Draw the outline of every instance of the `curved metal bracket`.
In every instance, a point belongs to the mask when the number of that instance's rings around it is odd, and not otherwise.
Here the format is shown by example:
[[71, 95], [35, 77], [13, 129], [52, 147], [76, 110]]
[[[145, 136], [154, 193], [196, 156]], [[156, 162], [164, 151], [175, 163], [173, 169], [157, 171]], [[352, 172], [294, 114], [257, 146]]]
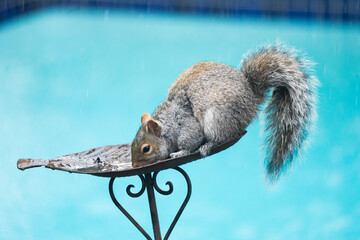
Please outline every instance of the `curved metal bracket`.
[[[117, 200], [114, 194], [113, 190], [113, 186], [115, 178], [116, 177], [112, 177], [110, 180], [109, 185], [109, 191], [111, 198], [113, 202], [122, 213], [131, 221], [140, 232], [144, 235], [146, 239], [151, 240], [152, 240], [150, 236], [147, 233], [139, 224], [125, 209]], [[131, 197], [138, 197], [142, 195], [144, 193], [145, 189], [145, 180], [143, 175], [139, 175], [140, 178], [142, 182], [142, 186], [140, 191], [139, 192], [135, 194], [131, 193], [131, 188], [135, 186], [133, 185], [128, 185], [128, 187], [126, 189], [127, 194]]]
[[[126, 187], [126, 192], [130, 197], [135, 198], [139, 197], [147, 190], [149, 204], [155, 240], [161, 240], [161, 235], [158, 214], [155, 197], [154, 188], [159, 194], [166, 195], [170, 195], [174, 189], [172, 181], [167, 181], [166, 184], [169, 188], [168, 190], [164, 190], [159, 187], [156, 180], [158, 175], [159, 171], [152, 173], [147, 173], [143, 175], [138, 175], [141, 180], [142, 185], [140, 191], [133, 193], [130, 189], [134, 188], [134, 185], [130, 184]], [[177, 222], [186, 206], [190, 198], [192, 190], [191, 182], [189, 177], [185, 171], [179, 167], [172, 168], [181, 173], [186, 180], [187, 188], [187, 193], [185, 198], [169, 228], [165, 235], [164, 240], [168, 239]], [[117, 200], [114, 194], [113, 187], [115, 177], [111, 177], [109, 184], [109, 190], [111, 198], [114, 203], [118, 208], [135, 226], [144, 236], [147, 240], [153, 240], [149, 235], [140, 225], [125, 209]]]
[[[189, 177], [185, 171], [179, 167], [174, 168], [174, 169], [181, 173], [184, 177], [186, 181], [187, 185], [187, 193], [185, 198], [173, 221], [170, 226], [164, 238], [164, 240], [167, 240], [172, 231], [181, 215], [187, 204], [190, 198], [192, 190], [191, 182]], [[169, 183], [168, 181], [167, 183]]]

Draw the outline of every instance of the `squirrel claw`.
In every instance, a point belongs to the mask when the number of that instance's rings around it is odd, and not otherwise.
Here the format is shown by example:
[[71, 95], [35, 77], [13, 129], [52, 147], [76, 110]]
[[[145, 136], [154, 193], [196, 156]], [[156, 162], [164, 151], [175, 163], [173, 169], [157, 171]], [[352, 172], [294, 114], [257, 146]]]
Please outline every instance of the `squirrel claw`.
[[189, 154], [189, 151], [185, 150], [181, 150], [177, 152], [175, 152], [170, 154], [170, 157], [173, 158], [181, 157], [185, 155]]

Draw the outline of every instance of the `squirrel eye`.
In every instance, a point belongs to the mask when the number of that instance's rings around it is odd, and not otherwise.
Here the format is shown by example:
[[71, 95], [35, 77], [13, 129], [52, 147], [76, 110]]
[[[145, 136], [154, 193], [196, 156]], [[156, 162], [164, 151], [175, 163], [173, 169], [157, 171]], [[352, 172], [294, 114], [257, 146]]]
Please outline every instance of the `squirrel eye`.
[[144, 144], [142, 147], [142, 153], [144, 153], [145, 154], [150, 152], [151, 148], [152, 147], [148, 144]]

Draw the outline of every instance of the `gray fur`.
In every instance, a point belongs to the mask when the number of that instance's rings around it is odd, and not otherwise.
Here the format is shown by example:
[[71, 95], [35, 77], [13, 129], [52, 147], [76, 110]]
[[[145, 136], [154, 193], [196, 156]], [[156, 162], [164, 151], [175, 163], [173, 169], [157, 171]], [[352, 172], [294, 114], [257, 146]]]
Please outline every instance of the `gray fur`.
[[[171, 86], [167, 98], [155, 111], [152, 117], [161, 124], [161, 133], [160, 137], [162, 153], [157, 155], [158, 159], [146, 159], [147, 162], [164, 159], [169, 156], [178, 157], [199, 150], [203, 157], [207, 156], [212, 147], [226, 142], [236, 138], [241, 134], [256, 116], [260, 105], [264, 102], [268, 93], [272, 90], [272, 94], [265, 110], [267, 123], [266, 130], [268, 134], [266, 141], [267, 145], [266, 158], [268, 176], [272, 179], [276, 179], [284, 165], [290, 163], [302, 145], [312, 125], [315, 113], [315, 89], [317, 82], [316, 78], [308, 74], [308, 62], [296, 56], [295, 52], [280, 46], [270, 46], [261, 48], [247, 57], [243, 61], [240, 71], [226, 65], [212, 62], [201, 62], [184, 71]], [[134, 141], [135, 145], [140, 146], [143, 140], [137, 136]], [[145, 131], [145, 134], [153, 134], [142, 127], [139, 131]], [[133, 158], [133, 162], [140, 161]]]
[[266, 121], [266, 130], [267, 136], [266, 141], [265, 162], [267, 166], [268, 177], [272, 180], [277, 178], [284, 165], [289, 165], [298, 154], [313, 127], [316, 117], [316, 101], [318, 81], [315, 77], [310, 75], [311, 67], [311, 63], [303, 57], [299, 57], [294, 49], [288, 49], [283, 46], [276, 45], [276, 46], [263, 47], [253, 54], [251, 54], [243, 61], [241, 70], [259, 97], [262, 93], [266, 93], [269, 89], [273, 90], [270, 98], [265, 109]]

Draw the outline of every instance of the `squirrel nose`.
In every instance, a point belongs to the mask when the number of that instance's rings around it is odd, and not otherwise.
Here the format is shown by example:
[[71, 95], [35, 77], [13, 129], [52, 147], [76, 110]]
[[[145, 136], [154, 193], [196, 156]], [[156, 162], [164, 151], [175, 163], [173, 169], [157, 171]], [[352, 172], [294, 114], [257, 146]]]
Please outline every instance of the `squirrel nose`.
[[140, 166], [136, 163], [132, 163], [132, 167], [135, 168], [139, 167]]

